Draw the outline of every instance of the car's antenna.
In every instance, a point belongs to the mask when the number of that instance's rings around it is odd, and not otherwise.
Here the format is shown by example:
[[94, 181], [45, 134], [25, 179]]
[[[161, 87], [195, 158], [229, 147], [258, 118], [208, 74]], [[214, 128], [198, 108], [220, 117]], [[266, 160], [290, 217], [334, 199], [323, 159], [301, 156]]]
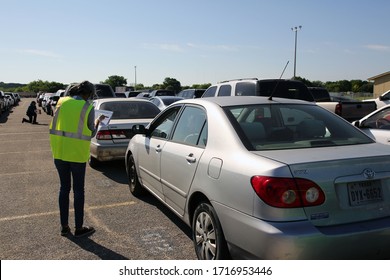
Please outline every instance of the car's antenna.
[[277, 82], [269, 98], [267, 99], [272, 100], [273, 95], [275, 92], [282, 77], [289, 63], [289, 62], [288, 60]]

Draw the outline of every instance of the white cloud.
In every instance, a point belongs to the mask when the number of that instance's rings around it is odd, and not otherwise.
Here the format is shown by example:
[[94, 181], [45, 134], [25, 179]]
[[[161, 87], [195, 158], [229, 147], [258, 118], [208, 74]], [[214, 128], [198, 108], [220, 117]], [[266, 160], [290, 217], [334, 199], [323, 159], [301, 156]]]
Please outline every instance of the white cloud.
[[147, 43], [143, 44], [145, 48], [150, 49], [158, 49], [166, 51], [175, 52], [183, 52], [184, 50], [180, 45], [174, 44], [152, 44]]
[[187, 46], [191, 48], [198, 49], [206, 51], [223, 51], [234, 52], [238, 50], [236, 46], [222, 45], [199, 45], [191, 43], [187, 43]]
[[38, 56], [53, 58], [60, 58], [60, 56], [52, 52], [44, 50], [28, 49], [18, 51], [21, 53], [33, 55]]
[[371, 50], [378, 51], [390, 51], [390, 46], [382, 45], [377, 45], [371, 44], [373, 45], [366, 45], [365, 47]]

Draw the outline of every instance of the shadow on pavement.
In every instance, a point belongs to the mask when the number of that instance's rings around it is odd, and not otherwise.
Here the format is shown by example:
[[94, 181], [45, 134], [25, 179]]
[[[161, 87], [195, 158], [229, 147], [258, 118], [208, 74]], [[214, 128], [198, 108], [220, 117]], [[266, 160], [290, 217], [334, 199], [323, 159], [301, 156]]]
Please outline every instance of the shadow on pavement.
[[[192, 231], [190, 227], [176, 215], [171, 210], [155, 197], [147, 192], [146, 193], [146, 194], [139, 197], [134, 198], [134, 199], [138, 199], [144, 202], [154, 206], [158, 209], [173, 223], [190, 239], [192, 239]], [[129, 191], [129, 192], [131, 196], [130, 189]]]
[[116, 161], [112, 161], [100, 163], [99, 166], [94, 168], [96, 170], [102, 173], [103, 175], [117, 183], [124, 184], [128, 184], [126, 171], [125, 164], [124, 160], [118, 160]]
[[99, 244], [92, 240], [87, 237], [77, 238], [72, 235], [70, 235], [66, 237], [68, 238], [68, 239], [76, 244], [81, 248], [94, 254], [102, 260], [128, 260], [128, 258], [124, 257], [124, 256], [113, 251]]

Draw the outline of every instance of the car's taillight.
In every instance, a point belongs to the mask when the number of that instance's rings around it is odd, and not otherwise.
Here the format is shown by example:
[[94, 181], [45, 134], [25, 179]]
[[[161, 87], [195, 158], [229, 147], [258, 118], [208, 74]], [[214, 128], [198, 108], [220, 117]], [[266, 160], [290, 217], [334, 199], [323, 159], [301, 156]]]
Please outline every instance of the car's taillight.
[[342, 106], [339, 102], [337, 105], [336, 103], [335, 112], [336, 114], [341, 116], [342, 114]]
[[259, 176], [253, 176], [251, 179], [251, 185], [258, 196], [267, 204], [275, 207], [284, 208], [290, 208], [314, 206], [322, 204], [325, 200], [325, 194], [319, 186], [310, 180], [299, 178], [283, 178]]
[[126, 135], [124, 131], [122, 130], [102, 130], [97, 132], [96, 137], [97, 140], [106, 140], [121, 139], [125, 139], [126, 137]]

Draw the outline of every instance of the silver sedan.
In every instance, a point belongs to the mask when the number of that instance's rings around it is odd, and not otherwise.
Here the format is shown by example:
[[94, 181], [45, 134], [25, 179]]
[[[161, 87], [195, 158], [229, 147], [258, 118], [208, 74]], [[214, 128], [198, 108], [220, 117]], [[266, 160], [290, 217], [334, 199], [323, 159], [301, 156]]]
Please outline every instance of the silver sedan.
[[390, 257], [390, 151], [387, 146], [376, 143], [364, 133], [338, 116], [314, 104], [303, 101], [277, 98], [270, 100], [265, 97], [225, 97], [223, 98], [189, 99], [177, 102], [160, 113], [147, 127], [136, 126], [137, 134], [131, 139], [126, 154], [126, 165], [131, 193], [137, 196], [149, 191], [191, 227], [195, 251], [199, 259], [223, 259], [227, 258], [250, 259], [377, 259]]
[[135, 99], [111, 98], [95, 99], [93, 103], [95, 110], [106, 111], [112, 112], [112, 116], [108, 124], [99, 126], [95, 136], [91, 139], [89, 163], [91, 167], [95, 167], [101, 163], [101, 162], [124, 159], [126, 150], [131, 137], [133, 137], [132, 127], [136, 124], [140, 124], [147, 125], [160, 111], [155, 105], [145, 100]]

